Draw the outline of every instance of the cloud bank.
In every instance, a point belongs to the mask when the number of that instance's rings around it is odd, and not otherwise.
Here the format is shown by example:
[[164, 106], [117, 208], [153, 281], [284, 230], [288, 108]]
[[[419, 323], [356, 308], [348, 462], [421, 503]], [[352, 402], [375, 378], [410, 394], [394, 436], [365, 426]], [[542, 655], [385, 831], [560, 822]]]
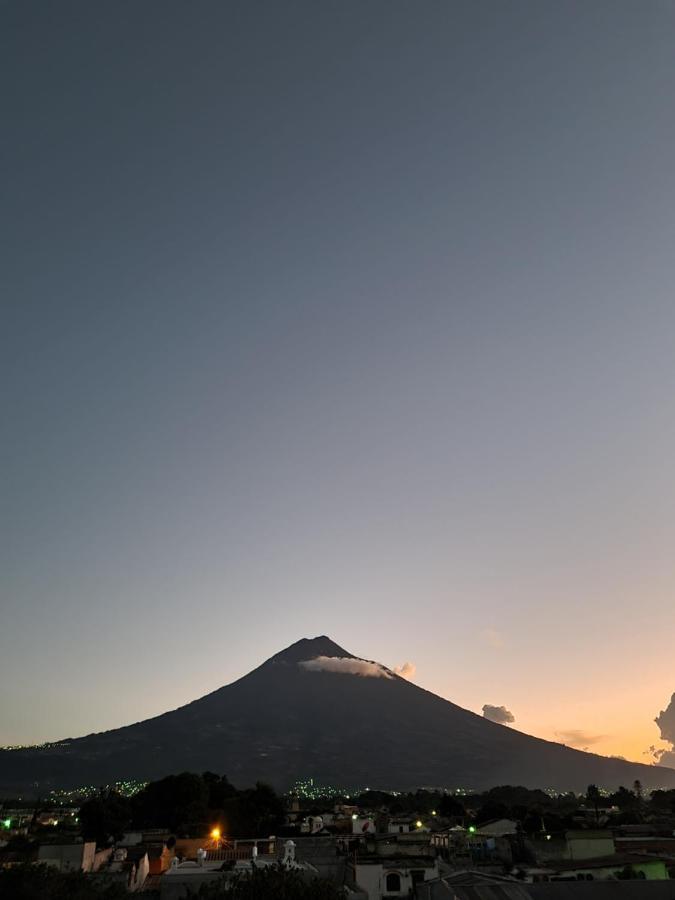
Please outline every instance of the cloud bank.
[[586, 749], [590, 746], [599, 743], [607, 737], [606, 735], [589, 733], [582, 730], [575, 729], [555, 731], [556, 737], [563, 743], [569, 746], [579, 748]]
[[515, 717], [511, 711], [504, 706], [496, 706], [488, 704], [484, 704], [482, 708], [483, 716], [493, 722], [500, 724], [507, 724], [515, 722]]
[[393, 669], [394, 673], [407, 680], [409, 680], [413, 678], [416, 672], [416, 665], [408, 661], [405, 661], [402, 666], [397, 666]]
[[381, 664], [354, 658], [320, 656], [314, 659], [299, 662], [300, 666], [310, 671], [321, 671], [365, 677], [378, 677], [390, 679], [394, 676]]
[[658, 749], [653, 746], [650, 747], [649, 751], [658, 765], [671, 767], [675, 767], [675, 692], [671, 697], [669, 705], [663, 710], [659, 714], [654, 720], [661, 732], [661, 740], [671, 745], [670, 748]]

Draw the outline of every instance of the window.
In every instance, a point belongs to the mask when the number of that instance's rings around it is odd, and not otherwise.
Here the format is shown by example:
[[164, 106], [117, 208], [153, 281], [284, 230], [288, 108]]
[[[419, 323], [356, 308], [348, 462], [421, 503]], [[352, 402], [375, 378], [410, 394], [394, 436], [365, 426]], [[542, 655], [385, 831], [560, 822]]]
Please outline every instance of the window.
[[401, 891], [401, 881], [399, 873], [388, 873], [386, 877], [385, 888], [387, 893], [397, 893]]

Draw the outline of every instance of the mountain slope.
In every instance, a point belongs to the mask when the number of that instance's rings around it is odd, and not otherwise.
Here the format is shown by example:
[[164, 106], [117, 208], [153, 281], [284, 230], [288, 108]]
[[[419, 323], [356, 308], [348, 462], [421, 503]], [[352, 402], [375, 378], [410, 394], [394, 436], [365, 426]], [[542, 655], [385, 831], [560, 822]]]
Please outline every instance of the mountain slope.
[[356, 658], [324, 636], [297, 642], [239, 680], [182, 707], [146, 721], [42, 749], [0, 752], [0, 788], [4, 790], [34, 790], [106, 783], [127, 778], [151, 779], [182, 770], [225, 772], [235, 784], [244, 785], [265, 779], [281, 790], [299, 778], [314, 777], [317, 781], [351, 787], [411, 788], [421, 786], [459, 787], [478, 789], [508, 783], [559, 789], [584, 789], [590, 783], [613, 787], [640, 779], [646, 788], [675, 786], [675, 770], [602, 757], [548, 742], [491, 722], [396, 676], [384, 667]]

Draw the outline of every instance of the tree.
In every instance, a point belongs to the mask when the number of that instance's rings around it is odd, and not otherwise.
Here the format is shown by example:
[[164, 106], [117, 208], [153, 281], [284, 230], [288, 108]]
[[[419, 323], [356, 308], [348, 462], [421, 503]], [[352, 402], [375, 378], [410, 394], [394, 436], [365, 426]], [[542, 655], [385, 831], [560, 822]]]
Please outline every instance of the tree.
[[225, 802], [223, 807], [226, 832], [231, 835], [246, 836], [263, 836], [277, 832], [283, 821], [285, 811], [283, 802], [269, 785], [258, 782], [255, 788], [241, 791]]
[[675, 790], [654, 790], [651, 794], [649, 805], [653, 812], [660, 815], [667, 814], [671, 816], [675, 814]]
[[206, 825], [208, 818], [209, 787], [201, 775], [185, 772], [178, 775], [172, 775], [155, 782], [151, 782], [133, 798], [134, 812], [134, 820], [141, 826], [154, 826], [167, 827], [173, 831], [184, 831], [189, 825]]
[[119, 840], [132, 819], [132, 806], [128, 799], [113, 791], [109, 792], [102, 791], [99, 795], [84, 802], [79, 811], [80, 826], [84, 839], [96, 841], [97, 845], [104, 846], [112, 840]]
[[209, 810], [222, 810], [226, 801], [237, 794], [237, 790], [229, 781], [225, 775], [220, 776], [208, 771], [203, 773], [202, 778], [208, 789], [208, 797], [207, 804]]
[[623, 869], [615, 873], [616, 880], [621, 880], [646, 879], [644, 872], [635, 870], [630, 864], [626, 864]]
[[611, 804], [619, 807], [622, 811], [635, 809], [636, 803], [636, 797], [634, 793], [629, 790], [624, 786], [620, 786], [616, 792], [609, 796], [609, 800]]
[[596, 826], [599, 826], [599, 809], [601, 798], [600, 792], [596, 785], [592, 784], [587, 787], [586, 798], [588, 803], [594, 807]]
[[451, 794], [446, 794], [441, 799], [439, 805], [439, 812], [441, 816], [448, 818], [453, 818], [457, 819], [466, 817], [466, 811], [463, 803], [457, 798]]

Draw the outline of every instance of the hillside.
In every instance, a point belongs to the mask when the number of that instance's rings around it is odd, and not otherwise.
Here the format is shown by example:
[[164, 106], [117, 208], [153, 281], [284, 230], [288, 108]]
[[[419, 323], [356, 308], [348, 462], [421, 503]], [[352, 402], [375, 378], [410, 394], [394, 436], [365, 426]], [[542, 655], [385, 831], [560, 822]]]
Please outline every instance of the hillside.
[[51, 788], [107, 783], [127, 778], [147, 780], [183, 770], [223, 772], [240, 787], [262, 779], [283, 790], [298, 778], [312, 777], [321, 782], [349, 787], [408, 788], [427, 786], [480, 789], [507, 783], [546, 788], [583, 790], [590, 783], [613, 788], [640, 779], [645, 788], [675, 787], [675, 770], [593, 755], [548, 742], [491, 722], [401, 678], [380, 665], [358, 659], [325, 637], [297, 642], [240, 679], [176, 710], [126, 727], [67, 741], [65, 746], [0, 752], [0, 790], [46, 791]]

